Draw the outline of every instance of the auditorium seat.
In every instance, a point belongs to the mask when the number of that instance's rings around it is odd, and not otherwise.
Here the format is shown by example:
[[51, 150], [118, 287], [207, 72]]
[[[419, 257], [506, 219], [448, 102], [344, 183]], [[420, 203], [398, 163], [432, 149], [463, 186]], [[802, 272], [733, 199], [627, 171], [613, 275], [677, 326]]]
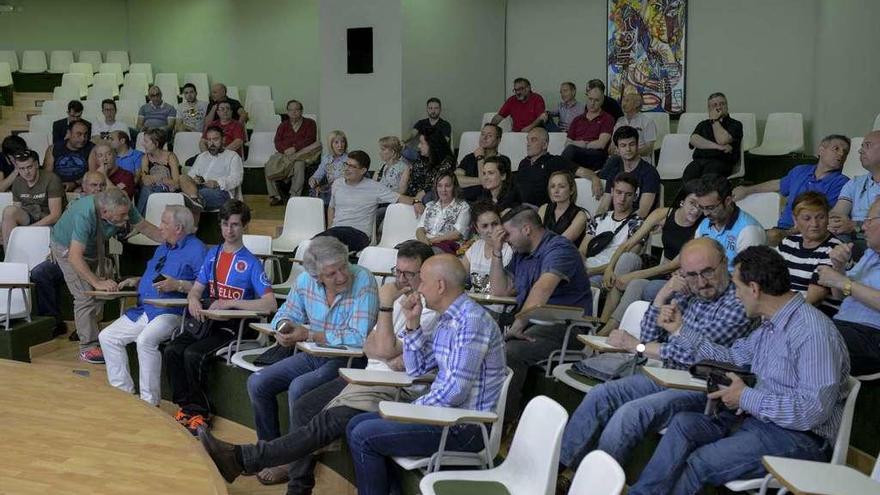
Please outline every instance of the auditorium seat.
[[393, 279], [393, 275], [388, 275], [396, 265], [397, 249], [377, 246], [368, 246], [359, 253], [357, 264], [367, 269], [375, 275], [376, 281], [379, 287]]
[[872, 129], [873, 130], [880, 130], [880, 114], [878, 114], [875, 119], [874, 122]]
[[147, 84], [152, 84], [154, 79], [153, 74], [152, 67], [150, 63], [132, 63], [129, 67], [129, 74], [134, 73], [139, 73], [145, 75]]
[[144, 81], [139, 81], [132, 85], [124, 84], [119, 90], [119, 101], [124, 100], [137, 102], [138, 108], [146, 102], [146, 95], [143, 88], [140, 83]]
[[[504, 133], [512, 131], [512, 120], [510, 117], [506, 117], [498, 124]], [[482, 119], [481, 126], [491, 122], [493, 117], [496, 115], [496, 112], [491, 112], [487, 113], [484, 113]]]
[[753, 217], [766, 229], [774, 228], [777, 225], [781, 209], [781, 197], [779, 193], [775, 192], [767, 192], [763, 193], [754, 193], [737, 202], [738, 206]]
[[457, 159], [457, 163], [461, 163], [462, 160], [467, 154], [472, 153], [479, 143], [480, 131], [467, 131], [460, 134], [459, 149]]
[[181, 164], [185, 163], [188, 159], [198, 155], [200, 153], [199, 144], [201, 137], [201, 132], [186, 132], [182, 131], [176, 133], [174, 136], [173, 148], [176, 156]]
[[[262, 85], [249, 85], [246, 89], [245, 101], [243, 102], [246, 111], [250, 114], [251, 112], [251, 105], [256, 102], [273, 101], [270, 86]], [[228, 90], [227, 95], [228, 97]]]
[[2, 262], [0, 266], [0, 283], [18, 285], [18, 287], [0, 289], [0, 319], [3, 323], [5, 332], [10, 330], [11, 320], [25, 318], [29, 323], [31, 319], [29, 308], [31, 307], [29, 285], [29, 271], [27, 263], [14, 263]]
[[49, 71], [51, 73], [65, 73], [69, 71], [70, 66], [74, 61], [73, 52], [69, 50], [54, 50], [50, 52]]
[[0, 87], [13, 86], [12, 71], [9, 63], [4, 61], [0, 61]]
[[93, 71], [98, 71], [100, 66], [103, 62], [101, 53], [98, 51], [80, 51], [77, 61], [81, 63], [89, 63], [91, 66]]
[[246, 168], [263, 168], [268, 159], [276, 152], [274, 142], [274, 132], [253, 132], [249, 140], [248, 149], [248, 157], [243, 166]]
[[[146, 211], [144, 218], [154, 225], [160, 225], [162, 213], [167, 205], [184, 205], [184, 199], [182, 193], [157, 193], [150, 194], [147, 202]], [[137, 233], [126, 241], [131, 244], [146, 246], [158, 246], [156, 242], [141, 233]], [[139, 136], [144, 135], [141, 132]]]
[[249, 106], [245, 107], [248, 114], [248, 127], [251, 128], [258, 122], [267, 120], [275, 122], [275, 126], [270, 129], [259, 129], [263, 131], [274, 130], [280, 122], [280, 117], [276, 122], [274, 117], [277, 116], [274, 102], [270, 100], [259, 100], [251, 102]]
[[[29, 132], [35, 134], [45, 134], [51, 137], [53, 121], [59, 118], [55, 115], [42, 114], [38, 115], [32, 115], [29, 119]], [[43, 152], [46, 151], [44, 147]]]
[[[18, 136], [25, 140], [29, 149], [33, 150], [38, 154], [40, 163], [43, 164], [45, 152], [51, 141], [51, 121], [48, 122], [49, 132], [37, 132], [31, 131], [19, 133]], [[35, 115], [31, 119], [44, 117], [45, 116]]]
[[767, 118], [761, 145], [750, 150], [750, 154], [762, 156], [777, 156], [802, 151], [804, 146], [803, 116], [799, 113], [770, 113]]
[[549, 135], [548, 152], [553, 155], [561, 155], [564, 150], [566, 145], [567, 135], [565, 132], [551, 132], [547, 135]]
[[395, 202], [395, 204], [388, 205], [382, 227], [382, 232], [381, 239], [377, 245], [383, 247], [393, 248], [402, 242], [416, 238], [416, 232], [418, 221], [413, 206]]
[[132, 114], [136, 116], [138, 114], [140, 107], [144, 104], [144, 100], [142, 96], [139, 97], [139, 99], [123, 99], [121, 93], [120, 98], [117, 102], [117, 114]]
[[108, 51], [105, 58], [106, 62], [111, 63], [117, 63], [121, 66], [123, 73], [129, 70], [130, 63], [129, 56], [127, 51]]
[[78, 88], [78, 95], [76, 99], [82, 98], [86, 96], [88, 91], [88, 85], [85, 74], [69, 72], [62, 75], [61, 85], [73, 88]]
[[4, 262], [13, 263], [24, 263], [30, 270], [47, 259], [49, 255], [50, 227], [46, 226], [19, 226], [12, 229], [9, 239], [9, 242], [5, 249]]
[[862, 137], [853, 137], [851, 140], [850, 150], [846, 158], [842, 169], [842, 173], [852, 179], [854, 177], [858, 175], [864, 175], [866, 171], [861, 164], [859, 152], [864, 138]]
[[[99, 102], [105, 99], [113, 99], [114, 95], [114, 90], [118, 88], [112, 84], [108, 84], [106, 81], [101, 84], [95, 84], [89, 88], [87, 94], [87, 100], [99, 101]], [[115, 80], [115, 74], [107, 74], [110, 78]]]
[[176, 96], [180, 94], [180, 85], [177, 73], [157, 73], [154, 77], [154, 85], [158, 86], [162, 91], [164, 95], [169, 93], [169, 91]]
[[79, 73], [84, 75], [86, 84], [88, 86], [93, 84], [94, 67], [89, 63], [83, 63], [78, 62], [69, 64], [69, 73]]
[[208, 101], [210, 94], [210, 87], [207, 73], [186, 73], [183, 78], [185, 83], [190, 82], [196, 87], [197, 93], [197, 97], [199, 101]]
[[656, 128], [656, 138], [654, 144], [654, 151], [659, 150], [661, 147], [663, 138], [670, 133], [670, 118], [668, 113], [660, 111], [662, 112], [641, 112], [649, 117], [654, 121]]
[[58, 100], [47, 100], [43, 102], [41, 109], [41, 114], [49, 117], [55, 120], [66, 116], [68, 101]]
[[684, 169], [692, 160], [693, 151], [689, 146], [690, 134], [667, 134], [663, 140], [657, 165], [658, 172], [662, 180], [672, 180], [681, 179]]
[[9, 63], [11, 72], [15, 72], [19, 70], [19, 64], [17, 55], [14, 50], [0, 50], [0, 62], [5, 62]]
[[[583, 178], [576, 178], [575, 180], [577, 191], [577, 196], [576, 205], [587, 211], [591, 217], [595, 214], [600, 202], [600, 199], [595, 199], [592, 192], [592, 183], [589, 179]], [[605, 180], [602, 178], [603, 190], [604, 188]]]
[[[124, 88], [130, 88], [133, 95], [137, 91], [142, 97], [148, 95], [149, 81], [151, 78], [148, 78], [148, 74], [140, 72], [130, 72], [124, 76]], [[138, 64], [131, 64], [133, 66]]]
[[22, 58], [20, 72], [25, 73], [41, 73], [46, 72], [48, 68], [47, 63], [46, 54], [41, 50], [25, 50], [22, 54]]
[[676, 132], [678, 134], [684, 134], [691, 135], [699, 123], [709, 118], [707, 113], [691, 112], [685, 112], [680, 115]]
[[227, 98], [234, 99], [240, 101], [241, 101], [240, 94], [239, 90], [237, 86], [227, 86]]
[[98, 67], [98, 73], [112, 73], [116, 75], [116, 81], [115, 83], [117, 87], [123, 84], [124, 80], [123, 70], [121, 64], [117, 63], [111, 63], [101, 63]]
[[732, 118], [741, 122], [743, 127], [743, 137], [741, 145], [739, 161], [734, 167], [733, 173], [728, 177], [731, 179], [739, 178], [745, 175], [744, 161], [745, 152], [754, 148], [757, 144], [757, 136], [756, 117], [754, 113], [731, 113], [730, 115]]
[[63, 85], [58, 86], [53, 89], [53, 95], [52, 99], [57, 100], [65, 100], [67, 101], [81, 98], [80, 94], [81, 88], [77, 85], [65, 85], [61, 84]]
[[618, 495], [622, 493], [626, 479], [623, 469], [615, 459], [605, 452], [600, 450], [594, 450], [585, 456], [579, 465], [567, 495], [582, 495], [588, 493], [592, 495]]
[[293, 253], [302, 241], [309, 240], [317, 234], [326, 230], [323, 201], [319, 198], [307, 197], [291, 197], [287, 202], [281, 235], [277, 238], [273, 239], [272, 248], [274, 252]]
[[499, 153], [506, 156], [510, 159], [512, 172], [516, 172], [518, 168], [520, 161], [527, 156], [526, 145], [527, 133], [519, 132], [504, 132], [499, 147]]

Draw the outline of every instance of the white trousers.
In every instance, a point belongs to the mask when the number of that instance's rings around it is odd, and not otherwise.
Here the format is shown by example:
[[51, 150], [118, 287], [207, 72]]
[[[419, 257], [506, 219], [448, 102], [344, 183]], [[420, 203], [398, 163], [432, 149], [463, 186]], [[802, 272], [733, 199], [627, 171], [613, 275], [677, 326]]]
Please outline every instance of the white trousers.
[[130, 374], [128, 359], [125, 348], [129, 343], [136, 342], [139, 367], [139, 386], [141, 399], [153, 405], [158, 405], [161, 397], [161, 365], [162, 357], [158, 347], [162, 342], [168, 340], [180, 323], [180, 315], [165, 314], [159, 315], [149, 322], [146, 314], [142, 314], [135, 322], [124, 315], [100, 332], [98, 336], [105, 359], [109, 383], [113, 386], [129, 393], [135, 393], [133, 381]]

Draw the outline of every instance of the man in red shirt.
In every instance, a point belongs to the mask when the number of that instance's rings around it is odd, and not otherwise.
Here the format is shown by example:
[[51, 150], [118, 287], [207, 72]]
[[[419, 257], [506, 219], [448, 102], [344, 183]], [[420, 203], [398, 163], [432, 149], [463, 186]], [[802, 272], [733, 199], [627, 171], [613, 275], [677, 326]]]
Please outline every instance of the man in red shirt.
[[94, 147], [94, 153], [96, 164], [95, 170], [104, 174], [108, 187], [116, 187], [122, 190], [128, 195], [129, 199], [133, 199], [137, 188], [135, 176], [128, 171], [118, 166], [116, 159], [116, 153], [108, 143], [102, 142]]
[[567, 134], [567, 145], [561, 156], [565, 159], [584, 167], [594, 170], [601, 169], [607, 158], [607, 147], [612, 135], [615, 121], [611, 115], [602, 110], [604, 95], [600, 89], [594, 87], [586, 92], [586, 105], [584, 114], [575, 118], [569, 126]]
[[526, 79], [521, 77], [514, 80], [513, 95], [506, 100], [496, 115], [492, 119], [491, 123], [496, 125], [509, 115], [513, 121], [512, 128], [513, 132], [527, 132], [541, 124], [543, 115], [545, 111], [545, 102], [539, 94], [532, 92], [530, 82]]
[[[268, 194], [270, 198], [270, 205], [274, 206], [285, 204], [287, 197], [299, 194], [302, 190], [307, 162], [314, 160], [320, 156], [321, 146], [320, 142], [317, 138], [317, 127], [314, 120], [303, 117], [303, 104], [296, 100], [289, 100], [287, 104], [287, 112], [289, 119], [280, 123], [276, 131], [274, 142], [277, 153], [270, 157], [264, 167]], [[289, 179], [291, 183], [289, 195], [282, 195], [279, 191], [278, 182]]]

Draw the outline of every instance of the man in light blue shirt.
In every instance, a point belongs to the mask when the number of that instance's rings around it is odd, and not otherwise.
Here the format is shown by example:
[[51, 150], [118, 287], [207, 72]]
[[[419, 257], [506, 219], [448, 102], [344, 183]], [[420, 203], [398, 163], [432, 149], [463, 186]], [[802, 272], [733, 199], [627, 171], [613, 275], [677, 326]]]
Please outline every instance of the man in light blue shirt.
[[725, 251], [728, 262], [728, 271], [732, 273], [733, 269], [733, 260], [737, 254], [749, 246], [766, 244], [766, 236], [762, 225], [750, 215], [736, 206], [733, 199], [730, 181], [725, 177], [713, 174], [708, 174], [698, 178], [698, 184], [694, 191], [698, 204], [706, 217], [699, 225], [695, 234], [695, 238], [704, 237], [712, 238], [720, 244]]
[[854, 177], [842, 188], [837, 203], [829, 214], [829, 231], [838, 236], [848, 236], [852, 239], [861, 238], [862, 223], [867, 216], [869, 208], [880, 195], [880, 130], [876, 130], [867, 134], [864, 138], [859, 153], [860, 161], [867, 174]]

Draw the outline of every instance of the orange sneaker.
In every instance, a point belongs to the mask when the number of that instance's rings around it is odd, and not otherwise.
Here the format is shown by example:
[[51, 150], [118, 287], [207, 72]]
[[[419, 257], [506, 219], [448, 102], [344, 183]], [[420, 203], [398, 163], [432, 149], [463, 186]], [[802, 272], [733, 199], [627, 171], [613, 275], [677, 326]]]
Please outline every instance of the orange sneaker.
[[183, 411], [183, 409], [178, 409], [174, 416], [175, 421], [182, 425], [186, 425], [190, 420], [191, 416]]
[[188, 430], [193, 436], [198, 436], [199, 429], [205, 429], [206, 431], [209, 427], [209, 424], [205, 418], [201, 415], [193, 415], [185, 425]]

